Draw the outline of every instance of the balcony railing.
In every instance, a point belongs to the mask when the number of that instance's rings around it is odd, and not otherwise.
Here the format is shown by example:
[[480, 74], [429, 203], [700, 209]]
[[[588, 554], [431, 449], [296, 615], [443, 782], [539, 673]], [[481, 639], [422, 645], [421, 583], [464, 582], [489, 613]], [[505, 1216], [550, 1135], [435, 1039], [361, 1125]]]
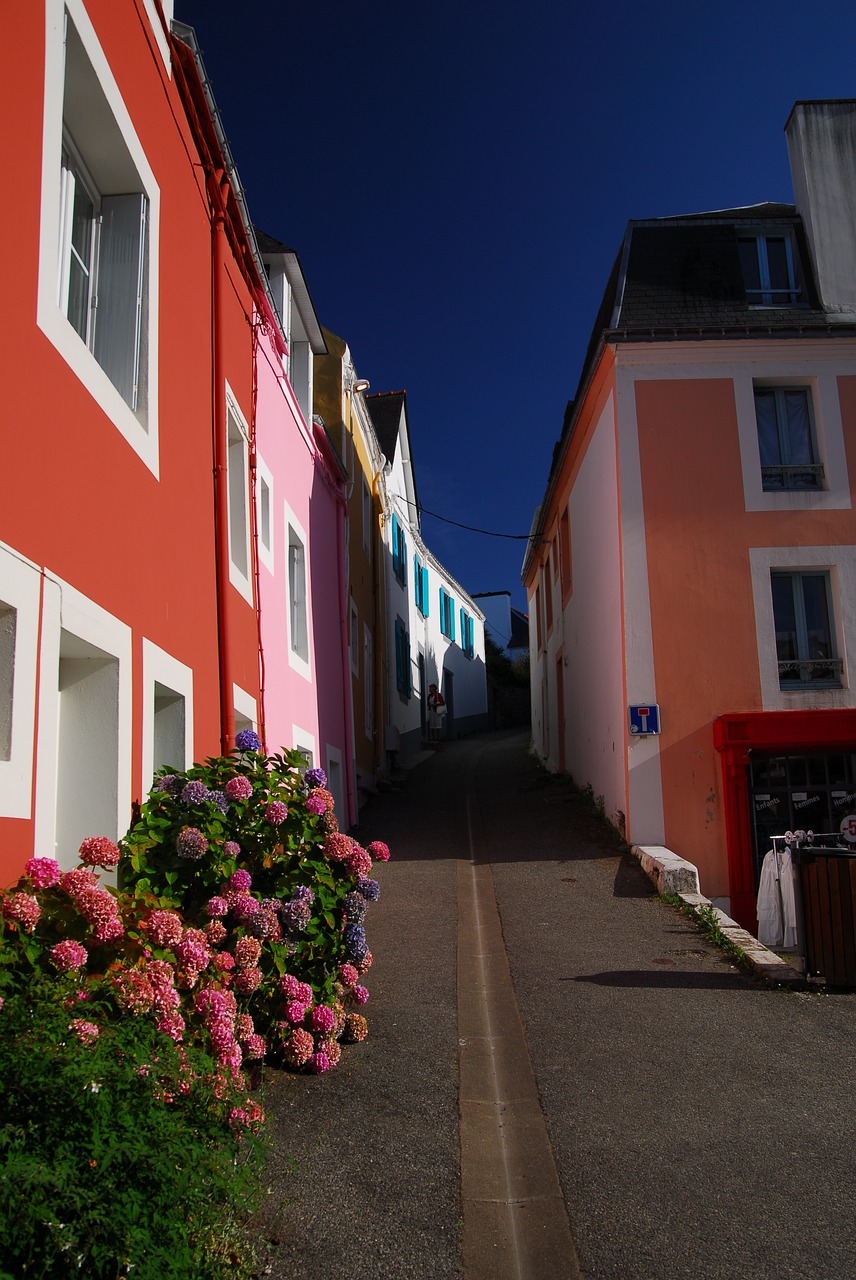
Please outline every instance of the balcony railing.
[[786, 660], [778, 662], [780, 687], [809, 684], [841, 687], [844, 663], [842, 659], [832, 658], [816, 658], [801, 660]]
[[768, 491], [773, 490], [785, 490], [818, 489], [822, 487], [824, 476], [823, 464], [804, 464], [765, 466], [761, 467], [763, 489]]

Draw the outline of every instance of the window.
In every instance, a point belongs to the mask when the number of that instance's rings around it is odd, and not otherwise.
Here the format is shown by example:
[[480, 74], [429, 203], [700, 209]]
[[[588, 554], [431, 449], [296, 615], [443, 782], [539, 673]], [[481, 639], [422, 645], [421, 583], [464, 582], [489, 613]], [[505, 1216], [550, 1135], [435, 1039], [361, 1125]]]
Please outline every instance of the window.
[[288, 579], [289, 601], [289, 639], [291, 651], [304, 662], [308, 662], [309, 653], [308, 644], [305, 544], [293, 527], [288, 525]]
[[414, 555], [414, 585], [416, 606], [424, 618], [429, 614], [429, 588], [428, 569], [420, 563], [418, 557]]
[[771, 578], [779, 679], [781, 688], [800, 688], [807, 684], [840, 686], [843, 663], [836, 655], [834, 635], [830, 623], [831, 615], [829, 574], [825, 571], [797, 572], [773, 571]]
[[797, 386], [756, 386], [754, 390], [755, 408], [763, 489], [767, 491], [822, 488], [824, 471], [818, 457], [813, 420], [810, 388]]
[[409, 700], [412, 692], [411, 663], [410, 654], [410, 637], [401, 619], [397, 618], [395, 622], [395, 647], [396, 687], [403, 700]]
[[38, 325], [149, 468], [157, 475], [157, 331], [159, 191], [120, 91], [81, 0], [46, 0], [47, 13]]
[[474, 655], [474, 619], [461, 607], [460, 614], [461, 642], [461, 646], [466, 657], [471, 659]]
[[261, 457], [257, 456], [255, 472], [256, 478], [256, 512], [259, 558], [272, 573], [275, 567], [274, 560], [275, 537], [274, 522], [274, 484], [272, 475]]
[[358, 608], [352, 597], [350, 601], [350, 625], [349, 642], [350, 664], [352, 675], [359, 676], [359, 663], [358, 659], [359, 647]]
[[446, 592], [444, 588], [440, 586], [440, 625], [441, 633], [451, 641], [455, 641], [455, 602], [453, 597]]
[[248, 602], [252, 603], [252, 584], [250, 578], [250, 543], [248, 485], [248, 444], [245, 424], [231, 393], [227, 391], [227, 437], [228, 443], [227, 468], [230, 566], [230, 580]]
[[407, 553], [405, 533], [396, 515], [393, 513], [391, 534], [392, 540], [393, 566], [394, 574], [402, 586], [406, 585], [407, 577]]
[[798, 303], [800, 295], [795, 273], [795, 256], [791, 237], [788, 232], [775, 233], [761, 233], [738, 236], [738, 247], [748, 303], [758, 306], [792, 306]]
[[184, 769], [193, 761], [193, 671], [144, 637], [142, 642], [143, 702], [142, 741], [142, 791], [145, 795], [150, 789], [154, 773], [161, 768]]

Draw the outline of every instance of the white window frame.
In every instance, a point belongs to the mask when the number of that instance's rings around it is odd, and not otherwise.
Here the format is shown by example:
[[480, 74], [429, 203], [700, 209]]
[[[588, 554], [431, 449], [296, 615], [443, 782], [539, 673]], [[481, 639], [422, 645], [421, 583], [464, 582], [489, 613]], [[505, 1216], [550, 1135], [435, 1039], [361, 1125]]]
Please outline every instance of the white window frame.
[[354, 677], [359, 678], [359, 615], [358, 608], [353, 596], [351, 596], [349, 614], [349, 643], [350, 665], [351, 672]]
[[59, 740], [59, 699], [58, 676], [60, 661], [61, 632], [65, 631], [115, 658], [118, 664], [118, 745], [116, 823], [114, 832], [93, 832], [115, 838], [124, 833], [130, 823], [132, 794], [133, 681], [131, 628], [56, 575], [46, 569], [44, 582], [41, 637], [39, 649], [39, 673], [38, 750], [36, 772], [35, 847], [43, 853], [57, 856], [62, 865], [70, 865], [67, 860], [76, 852], [56, 848], [57, 792], [57, 747]]
[[[816, 363], [792, 358], [786, 362], [761, 361], [750, 371], [734, 375], [733, 380], [743, 478], [745, 510], [749, 511], [826, 510], [849, 509], [852, 504], [836, 371], [832, 368], [818, 369]], [[805, 387], [810, 388], [817, 459], [824, 469], [825, 488], [765, 490], [763, 486], [754, 391], [756, 386]]]
[[[304, 528], [288, 504], [284, 502], [284, 548], [286, 569], [285, 586], [287, 601], [287, 653], [290, 667], [310, 682], [312, 681], [312, 655], [313, 651], [311, 581], [308, 539]], [[306, 656], [301, 655], [299, 646], [304, 636], [294, 634], [294, 610], [301, 605], [293, 600], [291, 541], [293, 534], [302, 546], [303, 552], [304, 585], [305, 599], [303, 604]]]
[[[852, 692], [849, 687], [848, 653], [856, 651], [856, 545], [794, 546], [750, 548], [749, 555], [754, 605], [762, 710], [844, 708], [853, 706]], [[831, 621], [836, 655], [844, 664], [841, 687], [827, 686], [810, 686], [804, 689], [780, 687], [771, 583], [772, 570], [825, 572], [829, 573]]]
[[317, 743], [315, 735], [295, 724], [292, 724], [292, 749], [302, 752], [308, 758], [307, 769], [315, 767], [315, 762], [317, 758]]
[[[82, 0], [45, 0], [45, 70], [37, 312], [37, 325], [141, 460], [157, 478], [159, 471], [158, 424], [158, 343], [160, 191], [115, 79]], [[146, 414], [135, 414], [63, 312], [59, 290], [58, 246], [62, 245], [62, 155], [64, 144], [63, 112], [65, 77], [65, 9], [80, 41], [147, 201], [147, 279], [145, 360]]]
[[[335, 814], [341, 831], [347, 830], [349, 824], [346, 809], [346, 780], [344, 770], [342, 751], [328, 743], [325, 747], [325, 753], [326, 757], [325, 770], [328, 780], [328, 788], [334, 796], [335, 808]], [[331, 764], [337, 764], [339, 785], [335, 787], [333, 771]]]
[[[797, 256], [790, 228], [767, 228], [756, 229], [748, 228], [738, 230], [738, 241], [755, 241], [760, 284], [760, 289], [754, 292], [744, 285], [749, 306], [755, 308], [793, 308], [803, 302], [801, 285], [797, 272]], [[782, 291], [774, 291], [771, 287], [767, 243], [771, 238], [784, 240], [789, 285], [783, 298]], [[752, 298], [753, 292], [761, 293], [759, 298]]]
[[256, 699], [241, 687], [233, 682], [233, 706], [236, 722], [236, 734], [245, 728], [255, 732], [258, 728], [258, 711]]
[[184, 746], [183, 761], [177, 763], [188, 769], [193, 762], [193, 670], [143, 636], [142, 643], [142, 671], [143, 693], [141, 785], [141, 795], [148, 795], [154, 776], [155, 714], [155, 686], [160, 685], [168, 688], [181, 696], [184, 702]]
[[[229, 578], [231, 583], [249, 604], [253, 605], [252, 564], [250, 518], [249, 431], [246, 420], [228, 383], [226, 382], [225, 391], [227, 422], [227, 491], [229, 546]], [[241, 465], [242, 476], [237, 475], [237, 462]]]
[[[258, 453], [256, 459], [256, 489], [259, 560], [268, 568], [271, 573], [275, 573], [275, 550], [276, 536], [274, 476]], [[267, 521], [265, 521], [263, 490], [266, 486], [268, 494], [267, 511]], [[265, 524], [267, 524], [268, 541], [265, 543]]]
[[37, 672], [41, 578], [38, 568], [10, 548], [0, 543], [0, 600], [15, 612], [15, 634], [9, 710], [11, 717], [9, 758], [0, 760], [0, 816], [7, 818], [30, 819], [32, 811], [33, 790], [32, 783], [35, 739]]

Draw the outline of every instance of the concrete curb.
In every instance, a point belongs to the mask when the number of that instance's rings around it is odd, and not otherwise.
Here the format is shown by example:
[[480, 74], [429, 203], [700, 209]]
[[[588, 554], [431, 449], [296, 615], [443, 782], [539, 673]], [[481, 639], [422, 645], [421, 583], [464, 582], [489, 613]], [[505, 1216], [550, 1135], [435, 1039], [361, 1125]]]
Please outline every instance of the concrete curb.
[[805, 988], [808, 984], [804, 975], [762, 944], [755, 937], [729, 917], [700, 892], [697, 867], [662, 846], [632, 846], [631, 851], [638, 859], [660, 894], [675, 895], [697, 915], [699, 908], [711, 908], [723, 933], [729, 942], [741, 950], [755, 973], [774, 985]]

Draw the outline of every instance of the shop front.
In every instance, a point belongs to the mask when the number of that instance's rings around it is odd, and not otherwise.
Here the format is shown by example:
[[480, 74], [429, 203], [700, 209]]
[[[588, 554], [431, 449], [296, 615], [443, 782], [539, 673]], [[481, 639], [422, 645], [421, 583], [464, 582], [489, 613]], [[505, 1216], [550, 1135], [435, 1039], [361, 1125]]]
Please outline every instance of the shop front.
[[757, 932], [756, 901], [762, 863], [774, 837], [798, 829], [820, 832], [848, 831], [856, 825], [856, 709], [845, 710], [742, 713], [723, 715], [714, 722], [714, 743], [721, 756], [731, 909], [731, 915], [753, 934]]

